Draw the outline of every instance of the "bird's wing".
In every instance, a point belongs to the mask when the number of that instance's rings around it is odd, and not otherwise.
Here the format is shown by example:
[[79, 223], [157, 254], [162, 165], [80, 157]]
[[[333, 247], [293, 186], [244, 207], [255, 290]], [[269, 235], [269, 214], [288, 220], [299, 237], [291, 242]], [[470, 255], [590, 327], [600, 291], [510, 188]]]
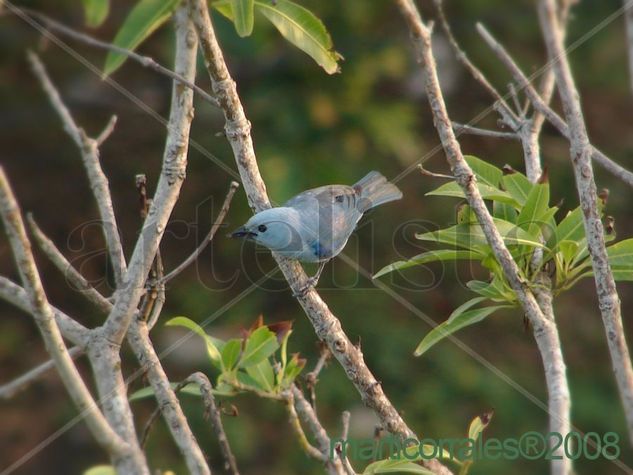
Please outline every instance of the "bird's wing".
[[320, 206], [334, 206], [344, 208], [354, 208], [356, 205], [357, 193], [353, 187], [345, 185], [327, 185], [304, 191], [289, 200], [282, 206], [301, 208], [306, 205], [313, 205], [313, 200], [317, 200]]

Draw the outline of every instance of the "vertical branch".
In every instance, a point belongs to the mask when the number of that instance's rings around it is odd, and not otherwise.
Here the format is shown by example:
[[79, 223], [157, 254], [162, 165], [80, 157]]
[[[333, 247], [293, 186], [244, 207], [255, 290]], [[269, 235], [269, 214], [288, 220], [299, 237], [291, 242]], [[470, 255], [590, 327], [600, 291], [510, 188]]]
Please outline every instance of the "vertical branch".
[[[121, 342], [130, 324], [139, 301], [145, 290], [144, 284], [155, 256], [169, 218], [178, 198], [181, 186], [185, 178], [190, 127], [193, 116], [193, 94], [191, 90], [177, 81], [173, 83], [170, 114], [167, 130], [167, 136], [160, 179], [146, 219], [135, 247], [123, 285], [118, 289], [116, 303], [104, 325], [104, 332], [113, 342]], [[189, 82], [195, 79], [195, 64], [197, 41], [195, 33], [188, 19], [186, 9], [182, 7], [175, 12], [176, 46], [175, 71]]]
[[[250, 206], [256, 213], [270, 207], [265, 185], [259, 172], [250, 131], [250, 124], [245, 115], [235, 84], [228, 71], [210, 19], [207, 4], [201, 0], [189, 0], [190, 16], [197, 30], [206, 67], [211, 79], [213, 91], [219, 102], [225, 118], [225, 131], [233, 152]], [[333, 354], [339, 362], [367, 405], [374, 410], [384, 427], [393, 434], [407, 438], [414, 437], [414, 433], [406, 424], [384, 392], [382, 387], [365, 364], [361, 350], [353, 345], [342, 329], [340, 322], [332, 313], [315, 289], [311, 289], [297, 298], [313, 326], [318, 338], [326, 342]], [[300, 294], [307, 277], [300, 264], [296, 261], [272, 254], [295, 294]], [[450, 471], [436, 460], [424, 462], [437, 473], [450, 473]]]
[[77, 126], [69, 111], [61, 99], [57, 90], [50, 80], [43, 65], [35, 53], [29, 51], [28, 58], [34, 73], [39, 80], [54, 108], [63, 122], [64, 128], [80, 150], [83, 162], [92, 191], [97, 203], [103, 226], [103, 231], [106, 244], [113, 267], [115, 281], [117, 286], [121, 285], [126, 269], [126, 264], [117, 224], [112, 204], [107, 177], [104, 174], [99, 161], [98, 141], [87, 136], [83, 130]]
[[98, 442], [114, 457], [123, 455], [128, 449], [128, 444], [115, 433], [99, 410], [96, 404], [73, 362], [64, 342], [45, 294], [34, 260], [20, 211], [3, 169], [0, 167], [0, 211], [19, 272], [29, 300], [30, 307], [48, 350], [52, 357], [64, 383], [79, 411], [85, 414], [87, 423]]
[[570, 151], [580, 203], [582, 210], [587, 242], [590, 253], [601, 314], [613, 365], [627, 421], [630, 438], [633, 440], [633, 369], [624, 333], [621, 316], [620, 301], [611, 269], [608, 260], [604, 236], [604, 230], [597, 206], [598, 200], [591, 159], [592, 151], [582, 113], [578, 94], [564, 49], [562, 35], [556, 14], [554, 0], [541, 0], [539, 4], [539, 17], [549, 56], [553, 63], [559, 93], [569, 128]]

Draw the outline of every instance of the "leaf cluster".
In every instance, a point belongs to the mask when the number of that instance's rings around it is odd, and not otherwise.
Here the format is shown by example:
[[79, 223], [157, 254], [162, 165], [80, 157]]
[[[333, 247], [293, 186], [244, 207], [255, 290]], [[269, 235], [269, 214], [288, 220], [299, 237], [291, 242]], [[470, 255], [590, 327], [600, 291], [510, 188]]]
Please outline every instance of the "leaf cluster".
[[[560, 207], [550, 205], [550, 186], [545, 175], [538, 183], [531, 183], [525, 175], [506, 166], [501, 169], [473, 156], [465, 156], [466, 160], [474, 172], [478, 189], [490, 209], [495, 225], [521, 272], [521, 278], [533, 288], [540, 285], [537, 277], [543, 270], [553, 275], [551, 292], [556, 295], [571, 288], [580, 280], [593, 275], [582, 216], [582, 209], [578, 207], [570, 211], [560, 220], [555, 219]], [[448, 319], [428, 333], [415, 350], [415, 355], [419, 356], [440, 340], [465, 327], [481, 321], [499, 309], [518, 306], [519, 302], [490, 246], [487, 242], [482, 229], [469, 206], [465, 204], [459, 208], [455, 225], [435, 231], [416, 234], [416, 239], [440, 244], [440, 249], [422, 253], [407, 260], [393, 263], [380, 270], [374, 277], [437, 261], [445, 262], [463, 260], [475, 261], [490, 272], [488, 281], [472, 280], [467, 283], [468, 288], [478, 295], [454, 310]], [[621, 281], [633, 281], [633, 239], [627, 239], [608, 246], [607, 251], [615, 279]], [[427, 196], [464, 198], [463, 190], [452, 180], [429, 192]], [[609, 244], [616, 238], [612, 226], [606, 226], [605, 239]], [[600, 201], [601, 217], [604, 212], [605, 200]], [[492, 305], [476, 307], [484, 302]]]

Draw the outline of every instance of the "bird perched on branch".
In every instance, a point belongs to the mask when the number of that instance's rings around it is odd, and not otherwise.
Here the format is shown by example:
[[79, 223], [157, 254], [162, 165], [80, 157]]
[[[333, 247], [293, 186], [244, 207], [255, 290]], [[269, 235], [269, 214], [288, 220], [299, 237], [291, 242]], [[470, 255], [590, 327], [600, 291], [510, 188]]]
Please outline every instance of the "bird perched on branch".
[[246, 224], [233, 232], [231, 237], [242, 237], [254, 241], [283, 256], [305, 262], [316, 262], [320, 263], [317, 273], [310, 278], [300, 294], [304, 294], [310, 288], [316, 285], [326, 263], [341, 252], [358, 222], [366, 211], [379, 205], [402, 198], [402, 192], [378, 172], [372, 171], [354, 185], [327, 185], [305, 191], [294, 197], [281, 206], [261, 211], [250, 218]]

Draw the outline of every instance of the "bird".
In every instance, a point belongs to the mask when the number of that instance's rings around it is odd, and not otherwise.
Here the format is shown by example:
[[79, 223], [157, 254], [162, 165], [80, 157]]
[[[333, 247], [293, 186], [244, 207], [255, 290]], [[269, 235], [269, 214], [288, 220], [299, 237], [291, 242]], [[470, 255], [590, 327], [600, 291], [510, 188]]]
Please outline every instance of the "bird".
[[261, 211], [252, 216], [246, 223], [231, 234], [232, 238], [244, 238], [261, 245], [280, 255], [307, 263], [320, 263], [316, 274], [309, 279], [298, 295], [304, 295], [311, 288], [315, 287], [327, 262], [342, 251], [360, 219], [371, 208], [403, 198], [402, 192], [377, 171], [372, 171], [352, 186], [339, 184], [327, 185], [307, 190], [295, 196], [280, 206]]

